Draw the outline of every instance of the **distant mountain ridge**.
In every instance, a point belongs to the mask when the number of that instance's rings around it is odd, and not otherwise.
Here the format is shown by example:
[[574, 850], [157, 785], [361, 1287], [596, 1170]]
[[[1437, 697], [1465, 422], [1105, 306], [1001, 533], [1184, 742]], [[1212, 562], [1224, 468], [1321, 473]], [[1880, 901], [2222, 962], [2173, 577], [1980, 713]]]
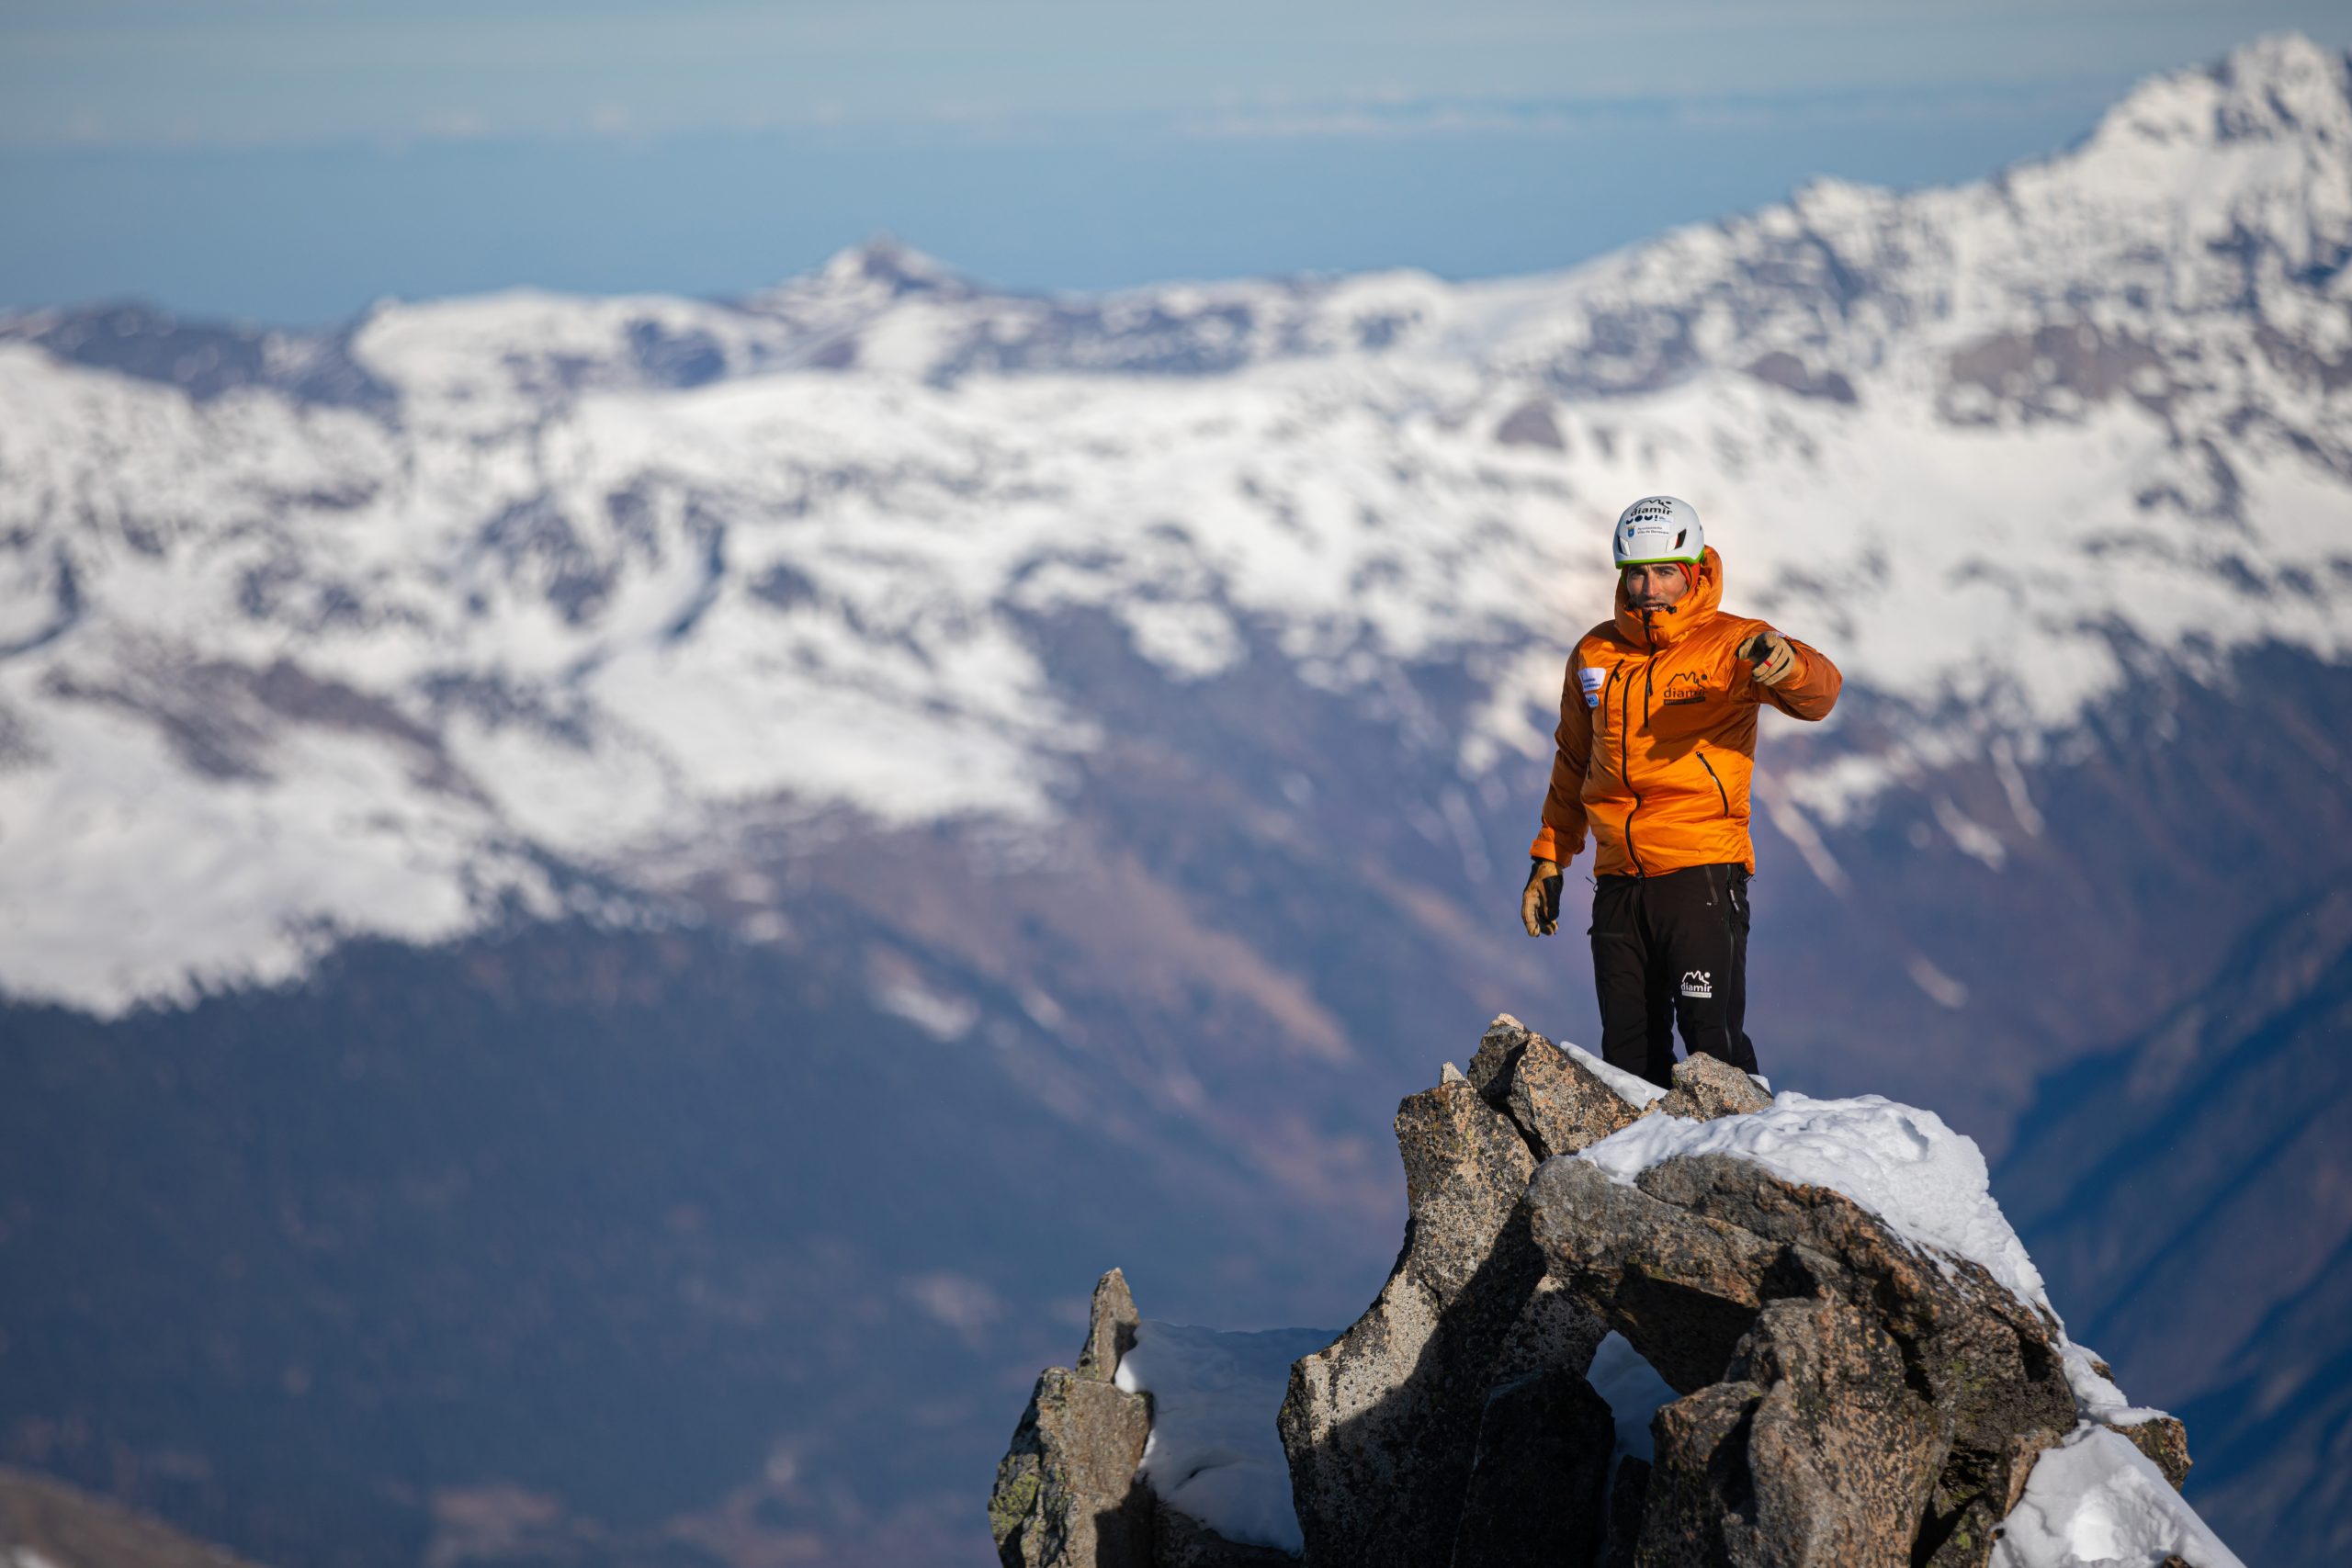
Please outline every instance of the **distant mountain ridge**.
[[[6, 531], [0, 872], [50, 895], [49, 931], [0, 941], [0, 984], [109, 1009], [203, 978], [284, 976], [303, 962], [299, 927], [448, 935], [509, 897], [553, 910], [550, 856], [662, 897], [662, 845], [843, 807], [888, 824], [978, 816], [1050, 821], [1068, 755], [1098, 743], [1018, 624], [1022, 615], [1100, 604], [1172, 680], [1226, 669], [1255, 617], [1306, 680], [1375, 695], [1402, 660], [1453, 660], [1484, 694], [1458, 740], [1465, 784], [1543, 747], [1562, 623], [1600, 591], [1600, 523], [1630, 493], [1676, 488], [1714, 522], [1736, 599], [1834, 634], [1857, 685], [1883, 699], [1883, 736], [1846, 724], [1774, 807], [1840, 818], [1907, 771], [2002, 747], [2030, 759], [2132, 672], [2116, 637], [2194, 663], [2271, 638], [2343, 657], [2352, 564], [2337, 528], [2352, 457], [2340, 423], [2352, 132], [2343, 60], [2290, 37], [2141, 88], [2075, 151], [1973, 186], [1902, 196], [1824, 182], [1757, 216], [1685, 231], [1558, 276], [1452, 287], [1418, 275], [1168, 288], [1089, 300], [997, 296], [888, 243], [740, 304], [516, 294], [379, 310], [325, 338], [190, 328], [135, 310], [14, 318], [0, 364]], [[135, 864], [194, 919], [128, 934], [111, 864]], [[224, 882], [165, 850], [194, 839], [236, 843], [244, 872]], [[209, 800], [200, 831], [168, 804], [192, 788]], [[311, 877], [332, 842], [356, 886]]]

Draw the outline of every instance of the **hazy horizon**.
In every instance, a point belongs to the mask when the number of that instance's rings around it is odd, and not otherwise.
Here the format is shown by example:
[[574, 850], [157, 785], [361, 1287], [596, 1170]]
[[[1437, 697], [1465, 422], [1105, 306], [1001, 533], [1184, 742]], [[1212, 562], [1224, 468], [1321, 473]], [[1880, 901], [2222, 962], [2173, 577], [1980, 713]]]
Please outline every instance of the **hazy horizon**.
[[1400, 7], [1293, 6], [1278, 26], [1235, 9], [1180, 21], [1024, 0], [979, 28], [962, 13], [917, 4], [772, 12], [703, 1], [655, 18], [597, 4], [554, 28], [538, 0], [477, 8], [351, 6], [327, 17], [266, 0], [215, 7], [199, 20], [141, 1], [14, 11], [0, 26], [0, 192], [17, 217], [16, 243], [0, 255], [0, 309], [140, 299], [180, 314], [312, 326], [353, 316], [381, 297], [427, 298], [512, 288], [736, 296], [808, 269], [842, 248], [887, 232], [988, 283], [1019, 290], [1096, 290], [1174, 279], [1417, 267], [1455, 279], [1561, 268], [1675, 225], [1753, 209], [1823, 175], [1903, 188], [1974, 179], [2076, 141], [2135, 80], [2207, 62], [2256, 33], [2298, 28], [2335, 49], [2352, 44], [2352, 22], [2315, 6], [2082, 1], [2050, 7], [1680, 6], [1638, 20], [1573, 6], [1555, 16], [1490, 0], [1438, 27]]

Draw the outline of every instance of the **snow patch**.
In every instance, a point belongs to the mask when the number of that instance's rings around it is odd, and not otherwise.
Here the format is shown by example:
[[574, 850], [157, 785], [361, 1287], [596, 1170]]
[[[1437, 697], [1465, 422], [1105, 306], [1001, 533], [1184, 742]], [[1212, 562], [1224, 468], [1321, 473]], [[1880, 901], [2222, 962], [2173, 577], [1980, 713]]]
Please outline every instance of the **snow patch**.
[[1136, 1345], [1120, 1360], [1115, 1382], [1123, 1390], [1152, 1396], [1152, 1427], [1138, 1472], [1159, 1499], [1233, 1541], [1303, 1553], [1304, 1542], [1292, 1498], [1290, 1472], [1276, 1424], [1294, 1361], [1331, 1345], [1338, 1331], [1299, 1328], [1235, 1333], [1145, 1319], [1138, 1326]]
[[878, 1007], [910, 1021], [942, 1043], [954, 1043], [967, 1034], [978, 1017], [979, 1008], [968, 998], [946, 995], [912, 981], [901, 980], [877, 987], [872, 997]]
[[1637, 1107], [1645, 1108], [1665, 1097], [1668, 1090], [1636, 1075], [1616, 1066], [1572, 1043], [1561, 1042], [1560, 1048], [1590, 1072], [1623, 1100]]
[[2088, 1348], [2062, 1338], [2060, 1347], [2065, 1375], [2077, 1402], [2078, 1413], [2086, 1421], [2121, 1427], [2136, 1426], [2165, 1415], [2159, 1409], [2133, 1405], [2112, 1380], [2098, 1369], [2104, 1364]]
[[1833, 1189], [1859, 1203], [1915, 1246], [1973, 1260], [2018, 1298], [2054, 1318], [2038, 1269], [1990, 1193], [1988, 1167], [1974, 1141], [1954, 1132], [1933, 1112], [1873, 1095], [1825, 1100], [1784, 1090], [1763, 1111], [1702, 1122], [1653, 1114], [1569, 1156], [1589, 1160], [1619, 1184], [1632, 1185], [1642, 1171], [1677, 1156], [1717, 1153], [1748, 1160], [1788, 1181]]
[[1909, 977], [1930, 1000], [1950, 1010], [1958, 1010], [1966, 1005], [1970, 993], [1967, 985], [1944, 971], [1923, 954], [1915, 953], [1906, 959], [1905, 971]]
[[2098, 1426], [2086, 1425], [2039, 1457], [2018, 1506], [2005, 1519], [1990, 1558], [1991, 1568], [2156, 1568], [2169, 1556], [2177, 1555], [2199, 1568], [2245, 1568], [2169, 1484], [2156, 1466], [2124, 1437]]

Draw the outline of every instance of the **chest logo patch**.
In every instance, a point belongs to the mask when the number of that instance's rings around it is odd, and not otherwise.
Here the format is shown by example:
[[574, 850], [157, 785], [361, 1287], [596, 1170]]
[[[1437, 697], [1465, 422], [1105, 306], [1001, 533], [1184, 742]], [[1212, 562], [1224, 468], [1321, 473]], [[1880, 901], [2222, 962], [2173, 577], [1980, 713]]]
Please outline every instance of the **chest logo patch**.
[[1598, 707], [1609, 672], [1606, 669], [1581, 667], [1577, 671], [1588, 707]]
[[1705, 674], [1700, 671], [1685, 671], [1675, 672], [1669, 679], [1662, 700], [1664, 705], [1697, 704], [1705, 701], [1708, 695]]

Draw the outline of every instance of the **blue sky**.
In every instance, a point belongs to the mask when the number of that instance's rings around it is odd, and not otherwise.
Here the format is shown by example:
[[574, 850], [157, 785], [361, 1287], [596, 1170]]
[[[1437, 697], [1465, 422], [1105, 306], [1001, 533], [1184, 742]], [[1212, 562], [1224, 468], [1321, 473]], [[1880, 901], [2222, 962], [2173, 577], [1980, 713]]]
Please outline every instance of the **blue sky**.
[[0, 305], [143, 297], [184, 311], [305, 323], [345, 316], [382, 295], [416, 297], [516, 285], [727, 294], [762, 286], [876, 231], [890, 231], [982, 277], [1025, 288], [1100, 288], [1164, 277], [1418, 265], [1459, 277], [1559, 266], [1667, 226], [1763, 203], [1819, 173], [1905, 186], [1970, 177], [2070, 141], [2139, 75], [2211, 59], [2255, 33], [2295, 27], [2337, 48], [2352, 42], [2352, 7], [2141, 0], [1526, 4], [1517, 0], [1190, 0], [1182, 6], [1055, 0], [617, 4], [613, 1], [0, 0], [0, 189], [12, 235], [0, 253]]

